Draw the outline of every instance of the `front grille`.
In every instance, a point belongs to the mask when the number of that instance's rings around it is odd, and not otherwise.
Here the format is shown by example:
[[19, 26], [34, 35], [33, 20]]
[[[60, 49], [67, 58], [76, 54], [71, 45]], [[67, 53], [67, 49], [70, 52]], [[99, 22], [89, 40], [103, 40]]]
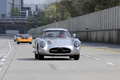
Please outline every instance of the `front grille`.
[[58, 46], [57, 48], [53, 48], [48, 51], [51, 53], [70, 53], [72, 51], [68, 48], [61, 47], [59, 48]]
[[24, 39], [24, 37], [20, 37], [23, 39]]
[[26, 39], [28, 39], [28, 37], [23, 37]]
[[23, 39], [28, 39], [28, 37], [20, 37]]

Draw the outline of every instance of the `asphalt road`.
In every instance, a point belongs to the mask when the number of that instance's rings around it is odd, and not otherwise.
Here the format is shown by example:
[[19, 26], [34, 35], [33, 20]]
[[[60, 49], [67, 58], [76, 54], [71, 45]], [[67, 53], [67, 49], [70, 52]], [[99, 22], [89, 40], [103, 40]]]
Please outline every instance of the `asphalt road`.
[[[81, 52], [81, 56], [80, 60], [76, 61], [72, 59], [69, 59], [69, 57], [45, 57], [45, 60], [36, 60], [34, 57], [33, 51], [32, 44], [24, 43], [22, 43], [18, 45], [12, 40], [14, 39], [0, 39], [0, 47], [1, 51], [0, 56], [1, 54], [0, 65], [0, 80], [120, 80], [120, 46], [116, 44], [117, 45], [112, 44], [90, 43], [82, 43]], [[5, 50], [6, 48], [6, 52]]]

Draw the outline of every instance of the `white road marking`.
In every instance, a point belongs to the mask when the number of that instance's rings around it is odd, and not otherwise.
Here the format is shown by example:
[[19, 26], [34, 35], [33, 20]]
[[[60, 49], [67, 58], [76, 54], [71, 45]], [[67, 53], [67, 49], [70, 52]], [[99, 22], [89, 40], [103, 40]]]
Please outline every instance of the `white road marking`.
[[9, 48], [8, 54], [10, 54], [11, 50], [12, 50], [11, 45], [9, 40], [8, 39], [9, 46], [10, 50]]
[[113, 63], [109, 62], [105, 62], [106, 64], [111, 65], [116, 65]]
[[[116, 64], [106, 61], [105, 63], [109, 65], [114, 65]], [[98, 58], [94, 58], [92, 59], [100, 61], [100, 59]], [[85, 55], [84, 56], [88, 58], [91, 56]]]
[[97, 58], [93, 58], [94, 60], [98, 60], [99, 61], [101, 59]]
[[83, 56], [87, 57], [89, 57], [91, 56], [85, 55]]
[[6, 59], [1, 59], [1, 61], [6, 61]]
[[0, 63], [0, 66], [4, 65], [4, 63]]
[[[11, 52], [12, 50], [11, 45], [9, 40], [8, 39], [9, 49], [8, 53], [4, 56], [3, 57], [1, 60], [2, 61], [6, 61], [6, 59], [4, 58], [8, 57], [8, 56]], [[3, 66], [4, 64], [5, 63], [0, 63], [0, 66]], [[2, 70], [0, 67], [0, 72]]]

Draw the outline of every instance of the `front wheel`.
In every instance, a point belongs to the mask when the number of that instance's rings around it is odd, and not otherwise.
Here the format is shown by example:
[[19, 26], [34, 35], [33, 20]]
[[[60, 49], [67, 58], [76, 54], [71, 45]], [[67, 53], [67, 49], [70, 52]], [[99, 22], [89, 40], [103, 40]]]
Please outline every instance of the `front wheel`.
[[19, 42], [16, 43], [19, 44]]
[[74, 60], [79, 60], [80, 56], [81, 55], [74, 55]]
[[39, 54], [38, 55], [38, 60], [43, 60], [44, 58], [44, 56]]
[[74, 58], [74, 56], [69, 56], [70, 58]]
[[32, 42], [29, 42], [29, 44], [32, 44]]
[[38, 59], [38, 54], [33, 54], [35, 55], [35, 59]]

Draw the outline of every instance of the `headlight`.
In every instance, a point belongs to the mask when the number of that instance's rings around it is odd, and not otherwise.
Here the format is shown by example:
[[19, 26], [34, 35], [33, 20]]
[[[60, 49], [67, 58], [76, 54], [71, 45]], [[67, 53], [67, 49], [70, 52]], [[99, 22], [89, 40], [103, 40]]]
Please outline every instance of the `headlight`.
[[80, 45], [81, 44], [77, 41], [75, 41], [74, 44], [75, 47], [79, 47]]
[[40, 47], [43, 48], [45, 47], [45, 42], [43, 41], [40, 42]]

